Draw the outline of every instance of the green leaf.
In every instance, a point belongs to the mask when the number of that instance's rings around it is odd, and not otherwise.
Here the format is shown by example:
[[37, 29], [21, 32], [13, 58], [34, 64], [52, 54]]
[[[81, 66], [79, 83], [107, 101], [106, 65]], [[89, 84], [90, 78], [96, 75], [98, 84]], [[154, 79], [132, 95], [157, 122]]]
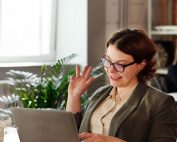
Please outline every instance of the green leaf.
[[[12, 93], [19, 96], [20, 97], [24, 107], [33, 108], [54, 108], [65, 109], [67, 101], [69, 80], [71, 75], [75, 75], [75, 66], [69, 64], [70, 61], [77, 56], [76, 54], [72, 54], [68, 56], [58, 60], [56, 63], [51, 66], [46, 66], [45, 64], [41, 66], [40, 73], [39, 75], [29, 72], [22, 71], [10, 70], [6, 73], [8, 75], [7, 82], [12, 88]], [[98, 64], [93, 70], [91, 74], [93, 76], [97, 78], [103, 75], [102, 66]], [[81, 102], [83, 107], [86, 103], [88, 96], [89, 95], [85, 94], [81, 97]]]

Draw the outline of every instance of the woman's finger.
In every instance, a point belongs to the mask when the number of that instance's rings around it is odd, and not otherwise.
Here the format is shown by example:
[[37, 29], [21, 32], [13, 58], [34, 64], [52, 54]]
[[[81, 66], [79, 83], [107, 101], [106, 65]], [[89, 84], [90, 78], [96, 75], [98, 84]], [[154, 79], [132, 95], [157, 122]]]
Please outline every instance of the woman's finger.
[[90, 77], [92, 69], [92, 67], [89, 67], [85, 74], [85, 78], [87, 81]]
[[70, 76], [70, 81], [72, 81], [76, 78], [74, 76]]
[[86, 83], [89, 85], [96, 79], [93, 77], [92, 77], [88, 79]]
[[80, 77], [80, 68], [77, 64], [76, 67], [76, 77]]
[[85, 132], [80, 134], [79, 135], [80, 139], [84, 139], [82, 140], [87, 139], [93, 136], [95, 134], [91, 133], [87, 133]]
[[84, 77], [86, 72], [87, 72], [87, 71], [89, 67], [88, 65], [86, 66], [85, 66], [81, 76]]

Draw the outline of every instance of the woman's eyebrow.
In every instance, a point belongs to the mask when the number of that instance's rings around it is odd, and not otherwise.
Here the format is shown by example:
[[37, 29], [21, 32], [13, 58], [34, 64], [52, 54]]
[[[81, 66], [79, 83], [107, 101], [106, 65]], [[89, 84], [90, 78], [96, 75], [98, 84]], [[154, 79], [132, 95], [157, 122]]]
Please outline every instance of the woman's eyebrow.
[[129, 62], [129, 61], [124, 59], [118, 60], [114, 62], [113, 61], [112, 59], [111, 61], [110, 55], [109, 57], [106, 53], [105, 55], [106, 59], [107, 59], [112, 62], [114, 63], [125, 62]]
[[130, 62], [126, 60], [118, 60], [113, 63], [115, 63], [126, 62]]
[[130, 62], [128, 60], [124, 60], [124, 59], [114, 61], [114, 62], [110, 59], [108, 59], [114, 63], [125, 62]]

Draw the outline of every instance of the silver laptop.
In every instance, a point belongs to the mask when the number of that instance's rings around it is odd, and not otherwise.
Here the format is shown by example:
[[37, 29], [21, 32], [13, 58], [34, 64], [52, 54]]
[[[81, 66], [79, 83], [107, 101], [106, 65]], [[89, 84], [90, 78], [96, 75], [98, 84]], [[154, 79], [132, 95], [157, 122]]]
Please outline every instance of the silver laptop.
[[11, 108], [14, 121], [17, 128], [18, 134], [19, 134], [20, 142], [80, 142], [76, 125], [75, 121], [74, 116], [71, 112], [62, 111], [54, 110], [41, 110], [37, 109], [19, 108]]

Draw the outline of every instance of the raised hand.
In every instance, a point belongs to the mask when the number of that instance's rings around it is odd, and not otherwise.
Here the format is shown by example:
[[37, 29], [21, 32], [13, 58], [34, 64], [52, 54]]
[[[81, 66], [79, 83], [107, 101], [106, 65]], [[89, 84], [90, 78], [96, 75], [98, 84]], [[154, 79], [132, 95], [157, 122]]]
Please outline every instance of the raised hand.
[[80, 99], [80, 97], [88, 88], [88, 87], [94, 79], [95, 78], [91, 77], [90, 76], [92, 69], [92, 67], [86, 66], [85, 65], [84, 69], [82, 73], [80, 73], [80, 69], [79, 66], [76, 66], [76, 76], [71, 76], [70, 79], [70, 83], [68, 89], [68, 93], [69, 97], [71, 95], [75, 97], [79, 97]]
[[68, 87], [68, 95], [67, 110], [70, 111], [75, 112], [80, 111], [80, 98], [83, 93], [87, 90], [89, 86], [92, 82], [94, 79], [94, 78], [90, 76], [92, 69], [92, 67], [86, 66], [84, 68], [81, 74], [79, 66], [76, 66], [76, 74], [75, 76], [71, 76], [70, 79], [70, 83]]

